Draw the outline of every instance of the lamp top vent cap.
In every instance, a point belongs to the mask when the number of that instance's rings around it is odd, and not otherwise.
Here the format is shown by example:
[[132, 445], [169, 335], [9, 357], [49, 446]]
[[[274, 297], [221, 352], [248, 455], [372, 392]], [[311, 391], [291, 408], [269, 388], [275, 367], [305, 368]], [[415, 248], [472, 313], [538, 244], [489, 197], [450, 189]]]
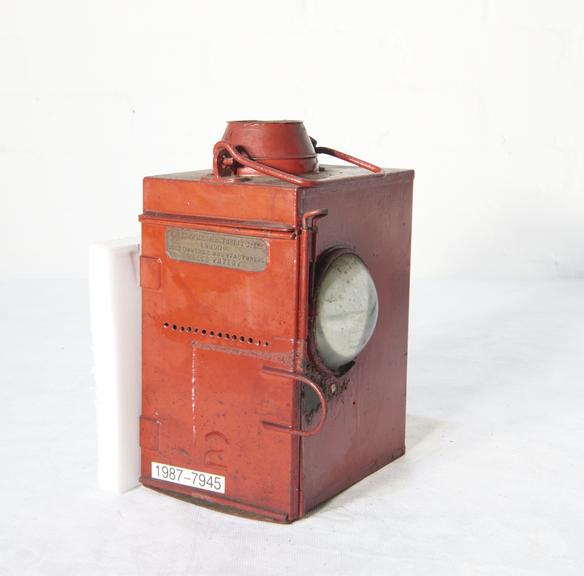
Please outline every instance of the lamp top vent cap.
[[222, 140], [236, 147], [244, 149], [249, 156], [255, 160], [316, 159], [315, 147], [308, 134], [302, 121], [294, 120], [238, 120], [228, 122]]
[[317, 141], [309, 136], [302, 122], [297, 120], [240, 120], [228, 122], [222, 138], [213, 148], [213, 173], [215, 178], [236, 177], [261, 174], [282, 180], [300, 186], [313, 186], [324, 180], [309, 176], [320, 172], [317, 153], [328, 154], [375, 173], [382, 173], [383, 169], [368, 162], [329, 147], [317, 146]]

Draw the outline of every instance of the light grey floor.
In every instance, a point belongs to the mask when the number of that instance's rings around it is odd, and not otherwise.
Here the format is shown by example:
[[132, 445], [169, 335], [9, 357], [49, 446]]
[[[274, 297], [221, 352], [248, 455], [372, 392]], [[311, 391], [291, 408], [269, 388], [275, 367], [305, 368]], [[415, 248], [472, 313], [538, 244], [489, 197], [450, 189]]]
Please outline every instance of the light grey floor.
[[81, 575], [208, 574], [426, 574], [463, 575], [584, 574], [584, 280], [525, 284], [414, 283], [412, 296], [407, 455], [334, 499], [307, 519], [285, 527], [220, 514], [140, 488], [119, 496], [99, 492], [96, 487], [95, 428], [86, 288], [80, 281], [34, 282], [0, 283], [0, 574], [10, 576], [37, 574]]

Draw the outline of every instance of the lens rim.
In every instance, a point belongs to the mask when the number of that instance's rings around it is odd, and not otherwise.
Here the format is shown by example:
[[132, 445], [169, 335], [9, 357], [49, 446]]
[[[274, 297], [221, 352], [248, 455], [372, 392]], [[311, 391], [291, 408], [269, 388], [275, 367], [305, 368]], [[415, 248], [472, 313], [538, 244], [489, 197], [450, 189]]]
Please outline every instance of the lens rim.
[[317, 309], [318, 296], [321, 284], [327, 273], [337, 259], [348, 254], [359, 259], [373, 280], [370, 270], [363, 259], [356, 252], [353, 248], [345, 246], [336, 246], [326, 250], [317, 257], [314, 267], [314, 278], [310, 304], [309, 323], [308, 353], [311, 361], [321, 372], [327, 375], [339, 377], [344, 375], [355, 365], [358, 355], [352, 360], [335, 369], [329, 367], [321, 357], [318, 352], [316, 341], [316, 331]]

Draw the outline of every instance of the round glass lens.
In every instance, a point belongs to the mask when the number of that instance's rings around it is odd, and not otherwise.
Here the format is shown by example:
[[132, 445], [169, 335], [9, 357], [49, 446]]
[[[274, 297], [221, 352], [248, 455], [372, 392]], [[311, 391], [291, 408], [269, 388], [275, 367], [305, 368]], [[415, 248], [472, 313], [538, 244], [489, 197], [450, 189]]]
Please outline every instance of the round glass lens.
[[317, 288], [316, 301], [315, 337], [317, 352], [322, 361], [332, 370], [336, 371], [356, 358], [370, 340], [376, 325], [378, 314], [378, 299], [376, 289], [370, 274], [362, 260], [354, 254], [347, 253], [335, 258], [326, 271]]

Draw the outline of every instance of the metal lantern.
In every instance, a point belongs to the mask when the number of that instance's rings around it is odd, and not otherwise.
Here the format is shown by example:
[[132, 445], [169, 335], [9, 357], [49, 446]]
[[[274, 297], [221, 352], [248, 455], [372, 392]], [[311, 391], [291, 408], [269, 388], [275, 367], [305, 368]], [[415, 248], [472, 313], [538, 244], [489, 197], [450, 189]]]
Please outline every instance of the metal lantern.
[[[222, 139], [214, 146], [213, 169], [145, 178], [141, 265], [143, 340], [143, 395], [140, 437], [142, 456], [141, 482], [146, 486], [227, 510], [285, 522], [292, 521], [404, 453], [408, 311], [413, 170], [383, 169], [338, 151], [318, 146], [299, 121], [230, 121]], [[351, 166], [319, 165], [318, 154], [328, 154], [349, 162]]]

